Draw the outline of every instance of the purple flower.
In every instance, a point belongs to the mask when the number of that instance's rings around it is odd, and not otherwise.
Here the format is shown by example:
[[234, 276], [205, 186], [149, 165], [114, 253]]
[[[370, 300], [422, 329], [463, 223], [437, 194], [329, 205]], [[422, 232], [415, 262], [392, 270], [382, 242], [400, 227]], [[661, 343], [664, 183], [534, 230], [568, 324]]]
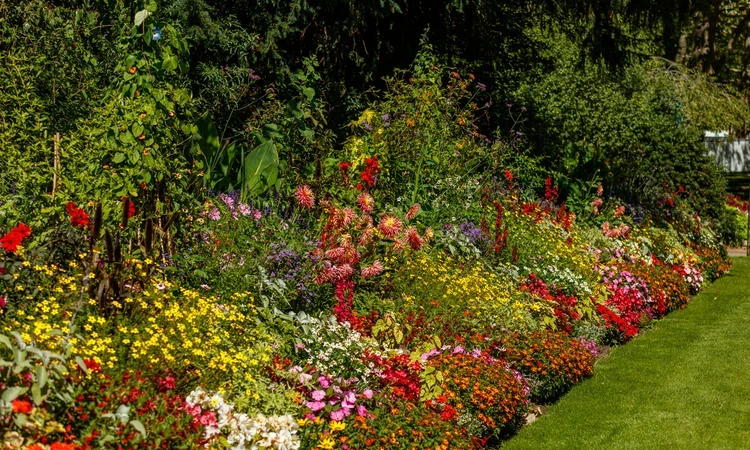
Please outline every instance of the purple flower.
[[465, 351], [464, 347], [460, 346], [456, 346], [453, 351], [453, 354], [461, 354], [465, 353]]
[[477, 82], [476, 86], [481, 90], [484, 91], [486, 91], [486, 85], [480, 82]]
[[208, 213], [208, 217], [212, 220], [216, 221], [220, 219], [221, 217], [220, 210], [219, 212], [218, 208], [214, 208]]
[[249, 68], [248, 71], [249, 77], [250, 79], [255, 81], [260, 80], [261, 77], [259, 75], [255, 74], [255, 71], [251, 68]]

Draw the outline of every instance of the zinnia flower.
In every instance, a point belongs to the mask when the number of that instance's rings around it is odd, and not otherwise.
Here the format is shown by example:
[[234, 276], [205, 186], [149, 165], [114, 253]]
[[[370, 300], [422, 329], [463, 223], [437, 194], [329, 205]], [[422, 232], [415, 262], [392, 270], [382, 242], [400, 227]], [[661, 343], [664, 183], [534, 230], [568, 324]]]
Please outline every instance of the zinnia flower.
[[315, 204], [315, 199], [314, 194], [311, 188], [307, 185], [303, 185], [298, 187], [295, 193], [295, 196], [298, 204], [302, 207], [306, 209], [312, 209]]
[[19, 224], [8, 233], [1, 238], [0, 239], [0, 244], [6, 252], [14, 253], [27, 237], [31, 236], [31, 229], [20, 221]]
[[378, 226], [379, 231], [387, 238], [394, 238], [401, 232], [402, 228], [402, 223], [397, 217], [390, 215], [385, 214], [381, 218], [381, 220]]

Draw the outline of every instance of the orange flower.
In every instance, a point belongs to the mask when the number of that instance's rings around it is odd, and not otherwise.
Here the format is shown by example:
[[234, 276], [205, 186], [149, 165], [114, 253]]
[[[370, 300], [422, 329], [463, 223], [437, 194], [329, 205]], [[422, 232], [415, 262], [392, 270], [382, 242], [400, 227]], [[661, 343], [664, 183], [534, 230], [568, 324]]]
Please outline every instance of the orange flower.
[[131, 74], [135, 74], [137, 70], [138, 69], [134, 66], [131, 66], [129, 70], [127, 71]]
[[20, 413], [29, 414], [33, 409], [33, 405], [27, 400], [21, 400], [17, 399], [12, 401], [12, 413]]

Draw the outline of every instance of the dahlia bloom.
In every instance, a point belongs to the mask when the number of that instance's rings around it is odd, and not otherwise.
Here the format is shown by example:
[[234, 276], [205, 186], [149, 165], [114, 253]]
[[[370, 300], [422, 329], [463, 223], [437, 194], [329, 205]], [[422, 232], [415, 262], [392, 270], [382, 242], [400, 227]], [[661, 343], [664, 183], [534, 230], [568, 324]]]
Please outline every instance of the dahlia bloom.
[[381, 219], [378, 225], [378, 230], [387, 238], [394, 238], [401, 232], [402, 228], [402, 223], [397, 217], [390, 215], [384, 214]]
[[314, 194], [311, 188], [307, 185], [303, 185], [298, 187], [295, 193], [295, 196], [298, 204], [302, 207], [306, 209], [312, 209], [315, 204], [315, 199]]

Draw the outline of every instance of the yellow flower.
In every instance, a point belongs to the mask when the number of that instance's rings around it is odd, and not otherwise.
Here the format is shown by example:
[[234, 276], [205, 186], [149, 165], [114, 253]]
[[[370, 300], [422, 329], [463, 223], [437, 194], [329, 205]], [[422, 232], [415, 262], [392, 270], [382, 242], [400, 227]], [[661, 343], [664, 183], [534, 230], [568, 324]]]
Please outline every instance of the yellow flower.
[[335, 446], [335, 442], [331, 436], [324, 436], [320, 441], [318, 445], [319, 448], [325, 450], [332, 450]]
[[332, 432], [336, 432], [344, 430], [346, 428], [346, 424], [342, 421], [331, 421], [329, 427]]

